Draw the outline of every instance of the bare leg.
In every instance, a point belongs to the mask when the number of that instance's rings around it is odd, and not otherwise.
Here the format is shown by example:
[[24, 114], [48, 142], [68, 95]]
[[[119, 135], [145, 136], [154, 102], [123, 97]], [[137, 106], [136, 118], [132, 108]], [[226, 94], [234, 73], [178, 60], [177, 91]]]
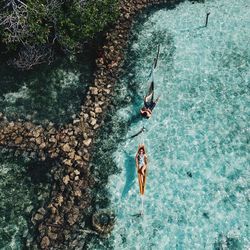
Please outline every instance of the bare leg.
[[144, 164], [141, 170], [143, 176], [144, 174], [145, 176], [145, 171], [146, 167]]
[[141, 183], [143, 183], [143, 175], [140, 175]]

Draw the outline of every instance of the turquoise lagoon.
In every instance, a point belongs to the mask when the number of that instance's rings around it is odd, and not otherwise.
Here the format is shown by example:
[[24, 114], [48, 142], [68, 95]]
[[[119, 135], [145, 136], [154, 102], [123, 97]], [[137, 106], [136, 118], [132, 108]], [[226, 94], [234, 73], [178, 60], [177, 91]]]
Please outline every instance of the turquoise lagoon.
[[[102, 249], [108, 248], [137, 250], [142, 249], [250, 249], [249, 226], [250, 217], [249, 204], [249, 130], [250, 29], [250, 1], [212, 0], [201, 3], [185, 1], [172, 8], [164, 8], [143, 14], [143, 21], [139, 20], [133, 30], [131, 45], [127, 53], [127, 65], [117, 87], [118, 99], [126, 100], [128, 104], [118, 109], [107, 126], [110, 130], [103, 128], [105, 141], [101, 142], [100, 159], [103, 163], [101, 171], [110, 171], [111, 165], [105, 161], [111, 151], [116, 166], [108, 180], [107, 189], [110, 200], [108, 207], [116, 212], [117, 216], [116, 226], [108, 240], [97, 240], [90, 243], [89, 248]], [[153, 59], [156, 53], [158, 42], [161, 46], [159, 62], [154, 74], [156, 95], [161, 96], [150, 120], [141, 120], [137, 115], [143, 101], [143, 97], [147, 89], [149, 75]], [[147, 183], [143, 205], [140, 197], [134, 159], [139, 143], [145, 143], [149, 160]], [[132, 139], [129, 138], [143, 127], [147, 128], [146, 132]], [[204, 28], [206, 13], [210, 12], [208, 27]], [[145, 215], [138, 216], [142, 208]]]

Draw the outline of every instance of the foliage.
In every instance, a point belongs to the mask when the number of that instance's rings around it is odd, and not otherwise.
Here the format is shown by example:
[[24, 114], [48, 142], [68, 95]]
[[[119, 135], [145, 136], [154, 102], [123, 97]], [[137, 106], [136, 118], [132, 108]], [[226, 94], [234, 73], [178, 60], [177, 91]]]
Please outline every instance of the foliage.
[[0, 43], [6, 47], [8, 51], [14, 51], [21, 48], [29, 46], [43, 46], [45, 45], [58, 46], [65, 51], [75, 52], [81, 45], [86, 40], [94, 38], [96, 34], [104, 29], [116, 19], [118, 15], [118, 0], [0, 0]]
[[80, 2], [74, 0], [72, 4], [66, 5], [67, 10], [61, 14], [58, 24], [59, 43], [67, 48], [72, 49], [77, 47], [79, 41], [88, 39], [92, 38], [98, 32], [102, 31], [108, 24], [113, 22], [116, 18], [118, 13], [117, 8], [117, 0], [89, 0], [84, 6], [84, 12], [82, 6]]

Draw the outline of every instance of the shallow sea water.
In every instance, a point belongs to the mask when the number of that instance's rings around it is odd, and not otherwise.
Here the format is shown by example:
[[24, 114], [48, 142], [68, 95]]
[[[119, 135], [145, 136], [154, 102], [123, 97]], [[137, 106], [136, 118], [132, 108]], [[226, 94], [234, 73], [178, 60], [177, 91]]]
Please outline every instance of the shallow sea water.
[[71, 120], [71, 116], [77, 113], [84, 98], [87, 87], [92, 80], [93, 67], [93, 60], [94, 56], [92, 50], [81, 55], [73, 61], [71, 61], [66, 58], [60, 58], [51, 65], [44, 65], [38, 66], [34, 69], [29, 71], [18, 71], [12, 68], [8, 68], [5, 64], [0, 64], [0, 77], [1, 75], [0, 84], [0, 112], [2, 112], [10, 119], [22, 118], [27, 120], [27, 118], [40, 123], [46, 120], [62, 124]]
[[49, 168], [48, 164], [33, 162], [24, 158], [15, 159], [10, 153], [0, 153], [0, 215], [0, 249], [9, 250], [13, 250], [24, 249], [25, 237], [33, 238], [29, 235], [35, 232], [29, 232], [29, 224], [31, 224], [31, 214], [34, 213], [38, 206], [43, 206], [49, 194], [48, 190], [50, 186], [49, 179], [46, 174]]
[[[170, 10], [166, 8], [151, 12], [144, 22], [135, 25], [133, 32], [134, 38], [127, 56], [132, 58], [134, 67], [130, 73], [122, 77], [118, 87], [122, 93], [119, 98], [131, 98], [131, 104], [118, 110], [114, 116], [112, 130], [116, 129], [116, 120], [120, 122], [118, 126], [128, 127], [127, 132], [122, 134], [113, 157], [119, 171], [110, 177], [107, 186], [111, 201], [108, 207], [117, 213], [116, 225], [109, 239], [109, 246], [116, 249], [250, 249], [249, 228], [249, 200], [250, 196], [249, 181], [249, 126], [250, 32], [250, 3], [245, 0], [213, 0], [203, 3], [183, 2]], [[139, 110], [148, 85], [147, 81], [159, 41], [161, 46], [158, 66], [154, 73], [156, 94], [161, 96], [150, 120], [135, 120], [131, 122], [131, 117], [135, 117]], [[145, 143], [149, 162], [146, 190], [143, 202], [144, 215], [138, 217], [142, 207], [137, 178], [134, 159], [139, 143]], [[101, 249], [106, 248], [102, 240], [91, 244], [90, 248]], [[139, 131], [144, 125], [147, 131], [134, 139], [128, 138]], [[207, 28], [203, 28], [207, 11], [211, 12]], [[120, 136], [110, 134], [109, 141]], [[131, 96], [131, 88], [137, 89]], [[103, 150], [108, 147], [104, 141]], [[108, 169], [110, 166], [101, 166]]]
[[[52, 65], [42, 65], [37, 67], [33, 70], [26, 72], [18, 71], [8, 67], [0, 61], [0, 112], [3, 112], [10, 120], [19, 118], [32, 120], [39, 124], [49, 121], [59, 124], [65, 123], [71, 120], [71, 117], [79, 111], [81, 103], [84, 98], [86, 88], [91, 81], [93, 69], [93, 57], [92, 51], [78, 57], [77, 61], [72, 62], [66, 59], [60, 59]], [[31, 230], [31, 218], [36, 209], [44, 205], [48, 199], [51, 181], [47, 174], [52, 167], [52, 163], [45, 162], [31, 161], [25, 158], [17, 157], [12, 153], [6, 153], [4, 149], [0, 151], [0, 249], [7, 250], [14, 250], [25, 249], [25, 245], [26, 239], [30, 240], [35, 236], [35, 232]]]

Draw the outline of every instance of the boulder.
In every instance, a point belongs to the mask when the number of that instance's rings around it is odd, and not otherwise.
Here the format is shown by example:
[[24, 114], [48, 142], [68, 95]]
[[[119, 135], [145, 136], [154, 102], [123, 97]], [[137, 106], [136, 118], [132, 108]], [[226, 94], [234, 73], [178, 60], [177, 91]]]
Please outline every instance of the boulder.
[[69, 175], [67, 175], [63, 177], [63, 181], [66, 186], [70, 180]]
[[33, 130], [33, 135], [36, 139], [37, 138], [40, 136], [40, 130], [36, 130], [34, 132]]
[[89, 139], [83, 140], [83, 144], [88, 147], [91, 143], [92, 141], [90, 138]]
[[100, 107], [96, 107], [95, 109], [95, 113], [102, 113], [102, 108]]
[[59, 195], [56, 199], [57, 202], [59, 206], [61, 206], [64, 200], [63, 196], [61, 195]]
[[63, 162], [64, 164], [68, 166], [72, 166], [72, 161], [69, 159], [65, 159]]
[[98, 88], [94, 87], [90, 87], [90, 91], [92, 95], [97, 95], [98, 93]]
[[78, 190], [76, 191], [75, 191], [74, 195], [78, 197], [81, 197], [81, 192], [82, 191]]
[[44, 142], [42, 142], [39, 146], [40, 149], [44, 149], [46, 147], [46, 143]]
[[65, 152], [69, 152], [71, 148], [69, 144], [67, 143], [62, 146], [62, 150]]
[[39, 213], [36, 213], [34, 217], [35, 222], [36, 221], [40, 221], [43, 220], [44, 217], [45, 216]]
[[45, 215], [46, 211], [42, 206], [41, 208], [39, 208], [37, 212], [43, 215]]
[[41, 241], [41, 244], [40, 245], [42, 249], [45, 249], [49, 247], [50, 243], [49, 237], [48, 236], [44, 236]]
[[75, 161], [81, 161], [82, 159], [82, 157], [76, 154], [75, 153], [75, 158], [74, 156]]
[[75, 207], [70, 211], [70, 212], [67, 217], [68, 217], [67, 220], [67, 221], [71, 226], [76, 223], [79, 216], [79, 209]]
[[48, 237], [53, 240], [56, 240], [57, 238], [57, 234], [56, 233], [48, 232]]
[[97, 124], [92, 128], [95, 130], [100, 127], [99, 126], [98, 124]]
[[92, 117], [90, 120], [90, 124], [93, 126], [96, 125], [97, 121], [96, 119]]
[[90, 115], [91, 117], [95, 117], [95, 112], [91, 111], [90, 111]]
[[80, 175], [80, 170], [79, 172], [76, 168], [76, 170], [74, 170], [75, 175]]
[[20, 136], [15, 139], [15, 144], [19, 144], [23, 141], [23, 137]]

